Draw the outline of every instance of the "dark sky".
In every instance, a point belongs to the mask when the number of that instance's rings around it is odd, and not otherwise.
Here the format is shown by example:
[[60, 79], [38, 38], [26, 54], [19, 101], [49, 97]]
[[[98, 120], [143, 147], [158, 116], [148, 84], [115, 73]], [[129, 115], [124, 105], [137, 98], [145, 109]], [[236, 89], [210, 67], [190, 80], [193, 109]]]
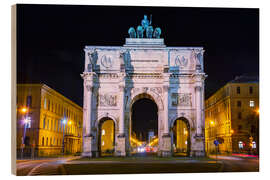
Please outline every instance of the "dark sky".
[[205, 71], [208, 76], [206, 80], [206, 95], [210, 94], [236, 76], [246, 73], [259, 73], [259, 9], [253, 9], [210, 8], [140, 7], [93, 6], [33, 5], [18, 5], [17, 29], [18, 31], [17, 37], [18, 41], [17, 77], [18, 83], [32, 82], [44, 83], [72, 100], [81, 106], [83, 101], [83, 82], [79, 74], [83, 72], [84, 62], [84, 52], [83, 50], [85, 45], [110, 45], [123, 46], [125, 39], [129, 36], [127, 32], [130, 26], [138, 26], [144, 14], [152, 15], [154, 28], [158, 26], [162, 29], [161, 37], [164, 38], [167, 46], [202, 46], [206, 49], [204, 59]]

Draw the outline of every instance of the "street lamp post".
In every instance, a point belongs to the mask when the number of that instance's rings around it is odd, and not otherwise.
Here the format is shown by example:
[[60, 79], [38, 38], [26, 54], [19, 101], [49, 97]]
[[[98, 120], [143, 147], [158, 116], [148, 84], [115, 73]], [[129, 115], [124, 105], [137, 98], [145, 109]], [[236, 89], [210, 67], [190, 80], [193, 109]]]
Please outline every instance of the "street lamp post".
[[21, 113], [25, 114], [23, 115], [23, 119], [24, 129], [22, 140], [21, 149], [21, 159], [23, 159], [23, 156], [25, 144], [25, 140], [26, 130], [28, 125], [31, 121], [27, 114], [28, 110], [28, 108], [24, 107], [20, 109]]
[[[215, 138], [214, 142], [216, 150], [216, 163], [217, 161], [217, 155], [218, 147], [218, 143], [219, 143], [217, 139], [217, 129], [215, 128]], [[210, 121], [210, 126], [215, 127], [215, 126], [216, 122], [214, 121]]]
[[65, 117], [62, 121], [63, 126], [64, 125], [63, 129], [63, 133], [62, 146], [62, 153], [64, 157], [64, 140], [65, 132], [65, 128], [67, 121]]

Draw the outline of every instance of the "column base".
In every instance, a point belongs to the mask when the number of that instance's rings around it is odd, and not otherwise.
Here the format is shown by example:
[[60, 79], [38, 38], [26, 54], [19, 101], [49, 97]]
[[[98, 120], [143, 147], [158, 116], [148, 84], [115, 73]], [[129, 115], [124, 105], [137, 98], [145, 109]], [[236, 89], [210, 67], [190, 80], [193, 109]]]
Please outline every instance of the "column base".
[[205, 151], [195, 150], [194, 150], [190, 152], [190, 157], [205, 157], [206, 156]]
[[171, 136], [168, 134], [164, 134], [162, 137], [162, 141], [163, 141], [161, 149], [159, 154], [163, 157], [168, 157], [172, 156], [171, 147]]
[[82, 157], [93, 157], [95, 154], [92, 149], [93, 148], [92, 145], [92, 141], [93, 137], [91, 136], [85, 136], [83, 139], [84, 143], [83, 141], [83, 148]]
[[122, 134], [118, 136], [117, 139], [117, 144], [115, 154], [117, 156], [126, 156], [126, 138], [124, 134]]
[[196, 134], [194, 138], [195, 138], [195, 142], [193, 142], [192, 148], [190, 152], [190, 157], [205, 157], [206, 153], [205, 155], [205, 151], [204, 147], [205, 149], [204, 142], [204, 136], [201, 134]]
[[161, 157], [172, 157], [172, 152], [170, 151], [162, 151], [159, 153]]

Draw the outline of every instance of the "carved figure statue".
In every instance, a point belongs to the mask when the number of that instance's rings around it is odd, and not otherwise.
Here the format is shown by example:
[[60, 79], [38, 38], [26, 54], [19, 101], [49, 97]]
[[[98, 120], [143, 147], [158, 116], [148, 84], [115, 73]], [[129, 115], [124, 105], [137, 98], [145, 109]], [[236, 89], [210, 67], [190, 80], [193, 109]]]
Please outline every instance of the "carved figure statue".
[[88, 52], [89, 63], [87, 67], [87, 71], [90, 72], [92, 72], [94, 67], [95, 67], [97, 59], [98, 59], [97, 51], [95, 50], [91, 51], [93, 52]]
[[146, 29], [146, 37], [148, 38], [152, 38], [153, 31], [153, 27], [152, 26], [148, 26]]
[[153, 37], [156, 38], [160, 38], [161, 33], [161, 29], [158, 27], [156, 28], [155, 29], [155, 30], [153, 34]]
[[130, 27], [128, 31], [130, 38], [136, 38], [136, 32], [134, 28], [132, 27]]
[[137, 38], [143, 38], [143, 36], [144, 28], [142, 26], [138, 26], [137, 29]]
[[120, 53], [121, 63], [119, 64], [122, 64], [127, 68], [131, 66], [130, 64], [131, 56], [129, 50], [128, 49], [125, 51], [121, 51]]
[[149, 25], [151, 25], [152, 21], [151, 23], [152, 19], [152, 15], [150, 15], [150, 22], [147, 18], [147, 15], [144, 15], [144, 18], [141, 22], [141, 24], [144, 30], [146, 30]]

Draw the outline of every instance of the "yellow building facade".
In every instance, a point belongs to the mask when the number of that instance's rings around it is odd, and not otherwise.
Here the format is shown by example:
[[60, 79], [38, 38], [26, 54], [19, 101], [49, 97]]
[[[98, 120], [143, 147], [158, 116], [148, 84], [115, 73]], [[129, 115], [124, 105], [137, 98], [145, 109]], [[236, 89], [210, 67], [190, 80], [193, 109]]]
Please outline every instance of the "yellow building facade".
[[26, 156], [51, 156], [63, 154], [69, 154], [80, 153], [82, 150], [82, 139], [83, 115], [82, 108], [70, 100], [46, 85], [44, 84], [17, 84], [17, 157]]
[[[240, 76], [225, 85], [205, 101], [205, 149], [208, 154], [219, 152], [220, 153], [247, 153], [258, 154], [259, 142], [259, 116], [258, 112], [259, 108], [259, 82], [257, 77], [250, 77]], [[217, 147], [214, 143], [214, 140], [218, 140], [220, 144]]]

